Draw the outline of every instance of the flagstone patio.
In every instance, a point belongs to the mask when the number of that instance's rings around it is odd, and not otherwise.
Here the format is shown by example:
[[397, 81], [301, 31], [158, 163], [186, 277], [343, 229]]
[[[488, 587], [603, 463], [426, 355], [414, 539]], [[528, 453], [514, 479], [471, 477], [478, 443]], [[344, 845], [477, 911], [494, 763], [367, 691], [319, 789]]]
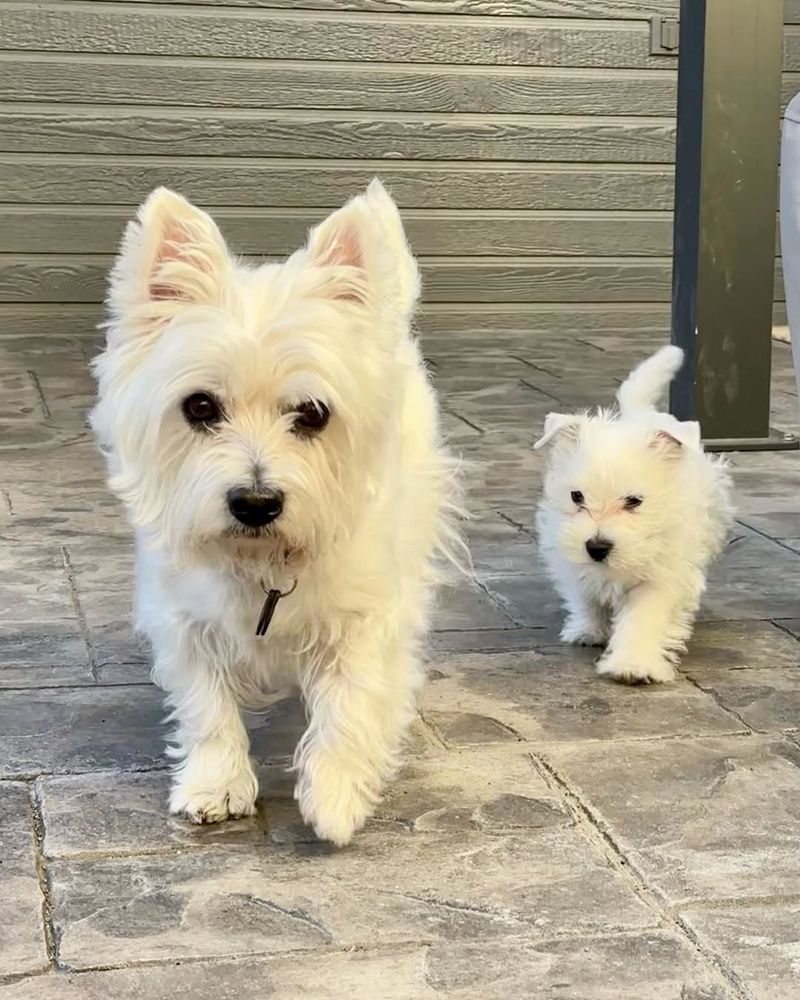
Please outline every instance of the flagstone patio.
[[[0, 993], [5, 1000], [214, 997], [338, 1000], [648, 1000], [798, 999], [800, 981], [800, 457], [797, 452], [732, 455], [740, 516], [724, 557], [713, 572], [697, 633], [674, 686], [629, 689], [594, 677], [591, 653], [558, 643], [559, 607], [543, 576], [532, 531], [543, 460], [530, 446], [548, 410], [608, 401], [623, 374], [662, 340], [660, 335], [591, 335], [579, 341], [511, 333], [430, 337], [424, 343], [441, 397], [447, 436], [465, 458], [473, 520], [468, 530], [477, 579], [443, 591], [430, 646], [430, 675], [403, 769], [368, 828], [343, 851], [318, 842], [299, 820], [285, 769], [303, 723], [298, 705], [285, 701], [250, 719], [263, 794], [256, 818], [201, 829], [168, 816], [161, 700], [129, 626], [132, 562], [129, 533], [83, 423], [94, 389], [86, 366], [96, 341], [9, 333], [0, 342], [3, 395], [0, 614]], [[774, 427], [796, 430], [798, 411], [788, 346], [774, 346]]]

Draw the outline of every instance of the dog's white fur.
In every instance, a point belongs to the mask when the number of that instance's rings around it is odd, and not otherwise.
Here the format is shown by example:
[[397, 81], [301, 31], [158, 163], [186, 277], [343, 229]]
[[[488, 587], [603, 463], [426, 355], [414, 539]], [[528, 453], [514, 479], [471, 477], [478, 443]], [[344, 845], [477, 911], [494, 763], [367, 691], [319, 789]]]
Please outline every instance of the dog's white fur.
[[[667, 345], [638, 367], [621, 386], [617, 395], [619, 410], [584, 414], [549, 414], [538, 448], [552, 441], [553, 450], [537, 515], [538, 532], [545, 565], [568, 611], [561, 638], [572, 643], [607, 646], [597, 665], [598, 672], [624, 682], [666, 682], [674, 679], [677, 659], [690, 636], [705, 583], [707, 566], [721, 549], [733, 519], [730, 478], [721, 460], [703, 453], [699, 426], [657, 411], [655, 404], [682, 364], [683, 351]], [[585, 544], [597, 538], [613, 545], [605, 561], [593, 561]], [[626, 497], [642, 500], [636, 509], [626, 508]]]
[[[137, 536], [136, 626], [153, 644], [155, 680], [166, 692], [176, 727], [172, 751], [177, 758], [170, 809], [204, 823], [254, 813], [257, 784], [239, 706], [259, 703], [266, 692], [295, 688], [303, 695], [309, 724], [294, 755], [300, 812], [321, 837], [345, 845], [374, 809], [383, 781], [391, 774], [423, 680], [420, 651], [436, 575], [434, 552], [452, 539], [453, 465], [441, 443], [435, 398], [409, 325], [420, 285], [396, 205], [378, 181], [311, 232], [306, 246], [282, 263], [250, 267], [232, 258], [213, 219], [170, 190], [155, 190], [129, 226], [110, 281], [107, 347], [94, 365], [100, 392], [91, 422], [109, 463], [111, 489], [124, 501]], [[244, 532], [228, 511], [226, 493], [259, 481], [286, 494], [283, 514], [261, 533]], [[223, 404], [226, 418], [208, 433], [192, 428], [182, 414], [182, 401], [197, 391], [211, 391]], [[293, 432], [296, 405], [320, 400], [331, 409], [330, 423], [312, 438]], [[267, 637], [254, 635], [266, 588], [288, 589], [296, 578], [296, 591], [280, 601]]]

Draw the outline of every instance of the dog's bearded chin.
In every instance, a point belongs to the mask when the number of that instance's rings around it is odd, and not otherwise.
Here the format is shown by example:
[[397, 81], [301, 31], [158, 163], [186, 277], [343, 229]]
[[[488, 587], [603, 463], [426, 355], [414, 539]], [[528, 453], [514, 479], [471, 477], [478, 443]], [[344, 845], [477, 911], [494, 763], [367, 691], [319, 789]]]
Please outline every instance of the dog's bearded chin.
[[242, 524], [235, 524], [226, 529], [223, 533], [224, 538], [261, 540], [259, 541], [274, 539], [278, 537], [274, 531], [267, 527], [252, 527]]
[[205, 547], [218, 552], [233, 563], [250, 565], [254, 563], [267, 564], [276, 568], [292, 571], [297, 570], [306, 564], [309, 558], [307, 548], [283, 535], [272, 527], [256, 528], [243, 525], [233, 525], [224, 530], [220, 535], [208, 539]]

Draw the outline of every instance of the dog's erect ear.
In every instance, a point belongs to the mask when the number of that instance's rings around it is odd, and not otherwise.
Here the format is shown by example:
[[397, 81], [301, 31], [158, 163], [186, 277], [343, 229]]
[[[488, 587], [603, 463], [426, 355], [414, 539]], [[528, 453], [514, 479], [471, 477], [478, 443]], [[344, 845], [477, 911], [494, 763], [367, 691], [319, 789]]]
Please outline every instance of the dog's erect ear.
[[338, 277], [333, 279], [328, 287], [332, 298], [372, 304], [379, 310], [387, 307], [407, 319], [411, 315], [419, 294], [419, 276], [417, 266], [409, 249], [398, 208], [380, 181], [376, 179], [371, 182], [366, 191], [332, 214], [310, 233], [307, 248], [309, 260], [318, 266], [342, 269]]
[[691, 447], [700, 451], [702, 439], [700, 423], [696, 421], [681, 421], [679, 424], [679, 438], [683, 445]]
[[579, 414], [568, 414], [550, 413], [546, 417], [542, 436], [534, 444], [534, 449], [538, 449], [548, 444], [555, 438], [562, 440], [575, 440], [585, 417]]
[[111, 276], [108, 304], [115, 317], [147, 328], [169, 317], [180, 304], [219, 304], [231, 259], [219, 230], [211, 217], [179, 195], [165, 188], [159, 188], [152, 193], [141, 207], [135, 220], [129, 223]]
[[658, 430], [651, 434], [648, 441], [648, 446], [659, 454], [666, 458], [673, 459], [680, 457], [683, 447], [683, 442], [670, 433], [664, 430]]

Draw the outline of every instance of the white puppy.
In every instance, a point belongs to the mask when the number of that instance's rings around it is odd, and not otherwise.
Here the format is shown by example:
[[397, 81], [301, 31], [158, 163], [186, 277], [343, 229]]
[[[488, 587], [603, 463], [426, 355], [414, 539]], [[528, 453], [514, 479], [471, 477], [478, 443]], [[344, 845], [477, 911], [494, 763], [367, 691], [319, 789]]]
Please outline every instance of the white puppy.
[[733, 519], [730, 478], [722, 461], [703, 452], [698, 423], [678, 421], [654, 406], [681, 365], [683, 354], [679, 348], [667, 345], [637, 368], [618, 390], [619, 411], [577, 415], [549, 414], [538, 448], [552, 441], [553, 453], [536, 519], [546, 567], [569, 613], [561, 635], [565, 642], [608, 646], [598, 662], [598, 672], [624, 682], [667, 682], [675, 677], [674, 665], [690, 636], [710, 561], [721, 549]]
[[431, 603], [435, 552], [452, 541], [453, 464], [442, 447], [435, 398], [409, 326], [420, 283], [396, 206], [378, 181], [311, 232], [306, 246], [283, 263], [248, 266], [232, 258], [213, 219], [170, 190], [155, 190], [128, 228], [110, 283], [107, 347], [94, 366], [100, 393], [91, 421], [109, 463], [111, 488], [125, 503], [137, 537], [137, 627], [153, 644], [155, 681], [165, 689], [176, 725], [171, 809], [202, 823], [253, 813], [258, 789], [239, 706], [261, 703], [266, 692], [297, 688], [303, 696], [309, 723], [295, 754], [299, 808], [319, 836], [344, 845], [368, 818], [395, 763], [423, 678], [419, 649]]

